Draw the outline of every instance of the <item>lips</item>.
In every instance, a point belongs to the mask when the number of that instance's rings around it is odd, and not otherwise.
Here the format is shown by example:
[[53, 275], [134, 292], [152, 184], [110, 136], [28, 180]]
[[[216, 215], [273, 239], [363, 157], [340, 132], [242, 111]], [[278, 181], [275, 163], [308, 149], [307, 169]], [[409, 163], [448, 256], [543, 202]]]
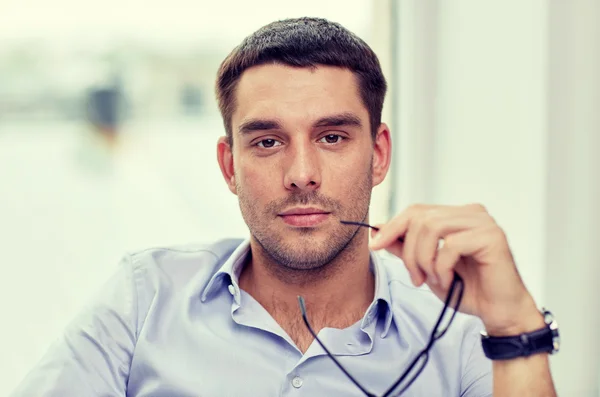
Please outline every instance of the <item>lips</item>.
[[327, 214], [330, 212], [317, 208], [301, 208], [297, 207], [299, 208], [293, 208], [285, 211], [280, 214], [281, 216], [296, 215], [302, 215], [323, 214]]
[[293, 208], [283, 212], [279, 215], [287, 225], [299, 227], [313, 227], [325, 221], [329, 216], [330, 212], [317, 208]]

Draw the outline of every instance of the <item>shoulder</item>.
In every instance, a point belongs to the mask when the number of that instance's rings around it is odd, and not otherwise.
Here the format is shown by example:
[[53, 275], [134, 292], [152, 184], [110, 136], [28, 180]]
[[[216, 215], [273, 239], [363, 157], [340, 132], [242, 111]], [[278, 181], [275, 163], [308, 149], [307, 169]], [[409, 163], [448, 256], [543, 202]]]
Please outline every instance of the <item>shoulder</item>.
[[181, 274], [188, 274], [199, 271], [206, 272], [216, 272], [221, 264], [223, 264], [239, 246], [244, 241], [241, 239], [224, 239], [206, 244], [190, 244], [148, 248], [143, 250], [129, 252], [127, 256], [134, 272], [159, 272], [165, 276]]
[[244, 240], [240, 239], [222, 239], [209, 244], [191, 244], [162, 247], [156, 247], [128, 253], [125, 261], [130, 267], [130, 272], [137, 301], [138, 308], [142, 317], [158, 296], [160, 300], [169, 300], [182, 294], [200, 296], [203, 289]]

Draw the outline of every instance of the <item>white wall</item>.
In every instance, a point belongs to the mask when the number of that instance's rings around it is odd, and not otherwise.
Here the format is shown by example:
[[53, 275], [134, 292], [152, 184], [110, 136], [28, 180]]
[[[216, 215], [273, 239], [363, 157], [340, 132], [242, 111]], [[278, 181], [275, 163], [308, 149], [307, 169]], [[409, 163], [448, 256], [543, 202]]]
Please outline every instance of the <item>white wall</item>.
[[561, 396], [598, 396], [600, 345], [597, 341], [600, 303], [594, 288], [599, 281], [598, 258], [599, 212], [600, 164], [592, 155], [600, 148], [598, 106], [600, 102], [600, 3], [592, 1], [561, 2], [508, 0], [501, 2], [470, 0], [448, 2], [429, 0], [399, 0], [396, 15], [399, 26], [397, 85], [399, 97], [395, 108], [400, 118], [394, 135], [397, 161], [394, 175], [398, 210], [414, 201], [452, 204], [482, 202], [507, 233], [523, 278], [540, 306], [547, 306], [557, 317], [563, 335], [563, 351], [552, 358], [553, 374]]
[[597, 155], [600, 150], [600, 2], [592, 0], [579, 0], [570, 2], [553, 1], [549, 10], [549, 63], [547, 128], [546, 169], [547, 189], [545, 193], [546, 204], [545, 269], [545, 303], [557, 313], [564, 336], [564, 350], [554, 362], [553, 371], [558, 375], [567, 396], [600, 396], [600, 340], [600, 298], [598, 291], [600, 279], [600, 160]]
[[[393, 117], [393, 104], [390, 98], [392, 95], [392, 88], [394, 84], [394, 60], [392, 51], [390, 38], [393, 33], [393, 17], [390, 12], [393, 0], [377, 0], [372, 2], [370, 32], [369, 36], [364, 38], [378, 56], [380, 64], [388, 85], [388, 92], [382, 113], [382, 121], [389, 124]], [[392, 167], [390, 167], [390, 171], [384, 181], [373, 189], [369, 214], [369, 224], [378, 224], [387, 222], [392, 214], [390, 213], [393, 187]]]

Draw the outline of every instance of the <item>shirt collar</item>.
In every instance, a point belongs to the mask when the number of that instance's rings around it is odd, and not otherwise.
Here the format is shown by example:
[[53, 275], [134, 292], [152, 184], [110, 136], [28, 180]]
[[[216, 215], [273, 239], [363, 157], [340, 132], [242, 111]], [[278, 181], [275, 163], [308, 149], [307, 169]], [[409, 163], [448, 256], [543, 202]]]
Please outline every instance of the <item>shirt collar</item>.
[[210, 279], [201, 296], [201, 301], [204, 302], [216, 295], [217, 292], [225, 285], [231, 285], [230, 292], [234, 297], [237, 304], [240, 304], [240, 291], [238, 283], [239, 276], [245, 260], [250, 249], [250, 240], [246, 239], [238, 246], [215, 274]]
[[385, 337], [387, 335], [393, 319], [393, 315], [389, 282], [388, 275], [386, 270], [381, 261], [381, 257], [371, 250], [370, 254], [371, 262], [371, 270], [374, 274], [375, 282], [375, 290], [373, 302], [369, 307], [361, 323], [361, 329], [364, 329], [381, 315], [384, 321], [381, 337]]
[[[378, 319], [380, 315], [383, 315], [384, 325], [382, 332], [382, 337], [386, 336], [389, 330], [393, 317], [390, 289], [387, 272], [381, 261], [380, 257], [376, 253], [370, 252], [371, 266], [371, 270], [374, 274], [375, 282], [375, 292], [373, 301], [367, 310], [361, 322], [361, 329], [368, 327], [373, 321]], [[204, 302], [215, 296], [217, 292], [227, 285], [237, 304], [240, 305], [240, 291], [238, 283], [239, 277], [246, 258], [250, 250], [250, 242], [247, 238], [238, 246], [215, 274], [210, 279], [201, 296], [201, 301]]]

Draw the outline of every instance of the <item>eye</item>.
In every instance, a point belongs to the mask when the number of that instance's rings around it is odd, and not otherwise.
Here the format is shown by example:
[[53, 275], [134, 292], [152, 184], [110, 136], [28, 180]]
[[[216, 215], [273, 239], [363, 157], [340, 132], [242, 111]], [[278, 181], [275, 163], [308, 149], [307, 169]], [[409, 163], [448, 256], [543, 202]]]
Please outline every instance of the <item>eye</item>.
[[335, 134], [328, 134], [321, 138], [320, 141], [324, 141], [325, 143], [332, 144], [338, 143], [344, 139], [342, 136]]
[[256, 144], [256, 145], [263, 148], [269, 148], [277, 146], [281, 144], [282, 143], [274, 139], [265, 139], [260, 141]]

